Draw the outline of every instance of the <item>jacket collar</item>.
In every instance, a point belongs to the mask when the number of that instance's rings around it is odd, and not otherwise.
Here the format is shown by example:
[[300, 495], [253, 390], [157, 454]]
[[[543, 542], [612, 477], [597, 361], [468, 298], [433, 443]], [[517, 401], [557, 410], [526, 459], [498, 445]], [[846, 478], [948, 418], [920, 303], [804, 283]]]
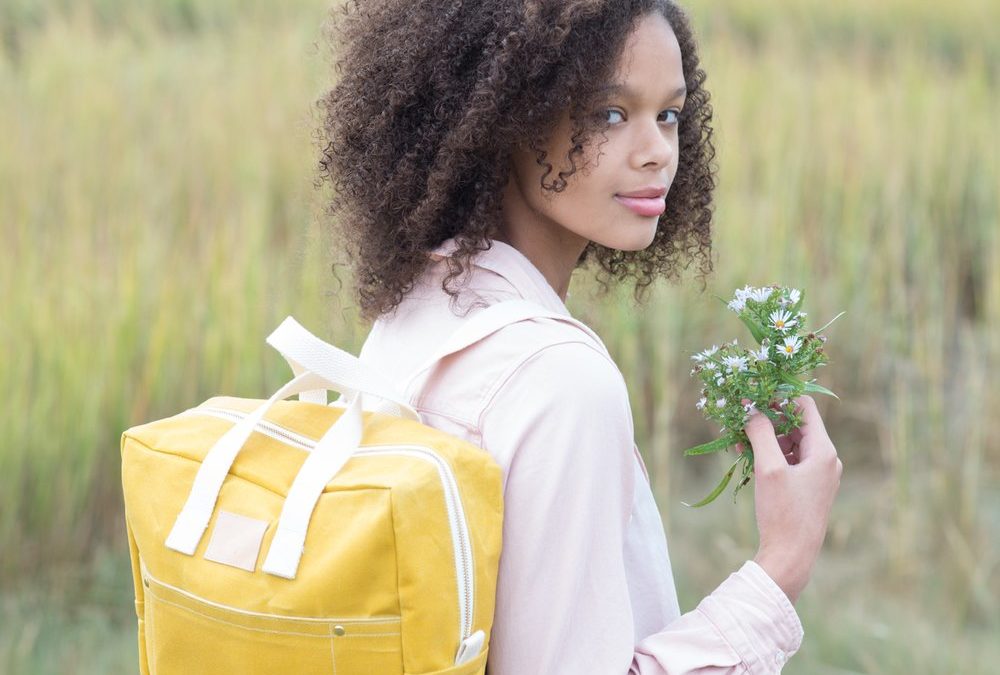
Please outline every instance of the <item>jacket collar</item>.
[[[562, 300], [540, 271], [526, 256], [513, 246], [498, 240], [490, 239], [490, 248], [477, 254], [472, 261], [474, 265], [491, 271], [499, 275], [511, 283], [523, 299], [534, 301], [551, 311], [567, 316], [571, 315]], [[449, 238], [432, 251], [432, 255], [449, 256], [458, 248], [454, 238]]]

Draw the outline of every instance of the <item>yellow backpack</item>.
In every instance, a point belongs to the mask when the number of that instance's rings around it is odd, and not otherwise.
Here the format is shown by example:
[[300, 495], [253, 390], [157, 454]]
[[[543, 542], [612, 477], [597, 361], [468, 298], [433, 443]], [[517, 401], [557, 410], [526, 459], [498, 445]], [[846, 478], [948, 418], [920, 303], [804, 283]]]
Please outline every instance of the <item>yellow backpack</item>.
[[[265, 401], [221, 396], [177, 415], [128, 429], [122, 436], [122, 482], [136, 599], [140, 670], [154, 675], [209, 673], [282, 673], [483, 675], [493, 615], [503, 516], [501, 469], [484, 449], [426, 425], [395, 387], [350, 354], [320, 340], [289, 317], [266, 339], [287, 358], [296, 376]], [[412, 377], [426, 376], [437, 361], [514, 322], [542, 315], [583, 325], [525, 300], [502, 301], [472, 316]], [[327, 405], [327, 390], [340, 391], [341, 398]]]

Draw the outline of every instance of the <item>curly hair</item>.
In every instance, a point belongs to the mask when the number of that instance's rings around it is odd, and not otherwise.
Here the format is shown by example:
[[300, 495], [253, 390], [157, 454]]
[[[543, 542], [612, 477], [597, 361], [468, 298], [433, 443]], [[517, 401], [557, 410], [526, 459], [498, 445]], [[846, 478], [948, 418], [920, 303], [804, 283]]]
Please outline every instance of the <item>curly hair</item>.
[[[592, 259], [600, 265], [599, 281], [607, 293], [609, 280], [635, 280], [634, 299], [641, 303], [645, 290], [658, 276], [678, 280], [678, 270], [698, 256], [702, 281], [712, 271], [711, 244], [712, 193], [716, 185], [709, 96], [689, 21], [684, 11], [670, 0], [350, 0], [332, 9], [324, 31], [334, 55], [337, 82], [317, 103], [323, 121], [317, 133], [321, 152], [316, 188], [329, 182], [333, 194], [324, 208], [339, 230], [337, 239], [353, 268], [356, 297], [364, 321], [394, 310], [431, 261], [427, 253], [452, 236], [458, 244], [441, 287], [454, 299], [460, 291], [449, 284], [469, 267], [470, 257], [487, 248], [501, 226], [501, 196], [509, 174], [512, 149], [520, 144], [535, 151], [537, 163], [546, 169], [541, 186], [556, 193], [564, 189], [590, 139], [608, 125], [587, 112], [600, 102], [600, 89], [612, 78], [617, 58], [637, 21], [649, 12], [661, 12], [672, 28], [680, 46], [687, 98], [679, 118], [679, 162], [653, 242], [641, 251], [621, 251], [589, 242], [577, 262], [577, 268]], [[568, 109], [572, 123], [572, 141], [566, 160], [570, 167], [546, 182], [553, 168], [541, 148]]]

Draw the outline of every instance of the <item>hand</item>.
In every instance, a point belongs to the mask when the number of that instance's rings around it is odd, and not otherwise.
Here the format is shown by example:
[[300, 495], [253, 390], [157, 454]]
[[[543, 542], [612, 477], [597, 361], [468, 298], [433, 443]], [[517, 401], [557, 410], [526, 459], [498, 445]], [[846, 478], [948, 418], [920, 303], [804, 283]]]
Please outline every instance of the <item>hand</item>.
[[754, 559], [782, 589], [793, 603], [807, 583], [825, 537], [830, 510], [840, 485], [843, 465], [826, 431], [812, 396], [804, 395], [793, 400], [803, 416], [803, 424], [784, 437], [777, 438], [772, 421], [756, 410], [748, 421], [745, 430], [753, 448], [756, 521], [760, 537], [759, 549]]

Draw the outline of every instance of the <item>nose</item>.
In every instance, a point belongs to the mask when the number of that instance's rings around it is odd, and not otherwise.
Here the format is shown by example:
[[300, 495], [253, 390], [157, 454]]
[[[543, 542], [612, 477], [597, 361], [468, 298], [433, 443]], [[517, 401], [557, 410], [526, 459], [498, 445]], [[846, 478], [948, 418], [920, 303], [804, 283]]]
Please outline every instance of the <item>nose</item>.
[[633, 153], [633, 160], [637, 168], [660, 167], [668, 166], [674, 158], [676, 151], [676, 134], [656, 121], [652, 121], [642, 124], [635, 140], [635, 149]]

